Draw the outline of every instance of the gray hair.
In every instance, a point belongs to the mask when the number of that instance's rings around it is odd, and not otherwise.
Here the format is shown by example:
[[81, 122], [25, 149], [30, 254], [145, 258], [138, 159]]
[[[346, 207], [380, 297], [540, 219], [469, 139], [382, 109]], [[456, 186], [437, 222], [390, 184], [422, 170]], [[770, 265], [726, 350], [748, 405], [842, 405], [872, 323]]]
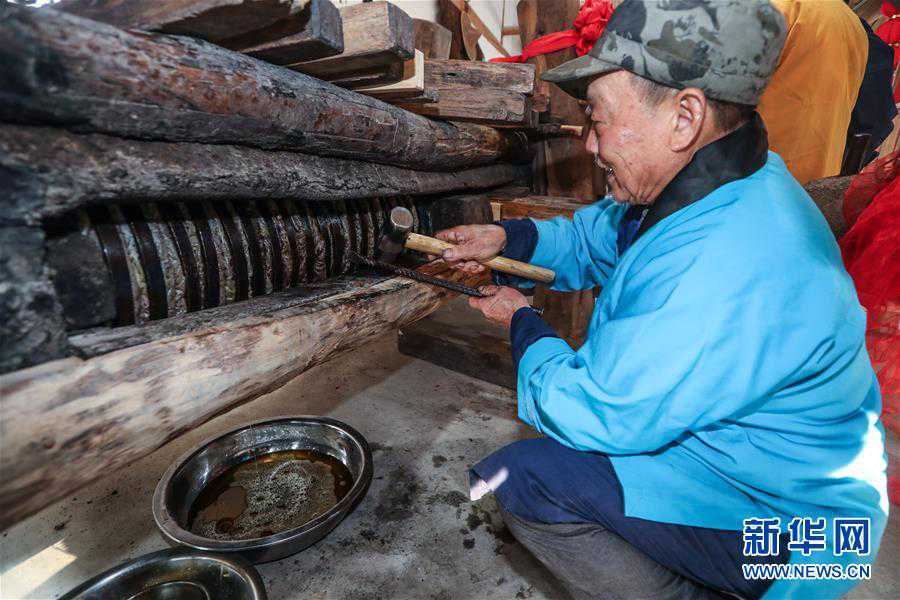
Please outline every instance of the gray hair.
[[[751, 118], [756, 109], [754, 106], [717, 100], [707, 97], [707, 103], [712, 109], [713, 123], [720, 132], [726, 133], [735, 129]], [[632, 82], [641, 95], [643, 100], [651, 107], [657, 107], [664, 101], [678, 93], [677, 89], [665, 86], [643, 77], [633, 74]]]

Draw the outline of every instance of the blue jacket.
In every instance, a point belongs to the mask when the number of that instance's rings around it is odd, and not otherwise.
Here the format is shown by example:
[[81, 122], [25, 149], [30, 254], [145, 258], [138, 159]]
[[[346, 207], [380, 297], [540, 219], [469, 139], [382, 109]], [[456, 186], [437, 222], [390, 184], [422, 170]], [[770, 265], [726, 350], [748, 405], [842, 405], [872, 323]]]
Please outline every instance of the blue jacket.
[[[627, 515], [651, 520], [740, 531], [744, 518], [781, 517], [783, 529], [792, 517], [826, 517], [831, 542], [831, 519], [838, 516], [871, 518], [873, 548], [869, 557], [833, 556], [832, 552], [792, 553], [792, 562], [872, 562], [886, 522], [888, 509], [880, 393], [864, 344], [865, 317], [833, 236], [819, 210], [776, 154], [770, 152], [764, 166], [749, 176], [724, 185], [656, 223], [620, 254], [617, 240], [626, 208], [606, 198], [566, 219], [534, 222], [538, 236], [531, 261], [558, 273], [552, 288], [564, 291], [600, 288], [585, 344], [576, 352], [559, 337], [539, 336], [519, 351], [518, 378], [518, 417], [570, 448], [608, 453], [622, 485]], [[801, 595], [838, 596], [855, 582], [778, 581], [768, 596]]]

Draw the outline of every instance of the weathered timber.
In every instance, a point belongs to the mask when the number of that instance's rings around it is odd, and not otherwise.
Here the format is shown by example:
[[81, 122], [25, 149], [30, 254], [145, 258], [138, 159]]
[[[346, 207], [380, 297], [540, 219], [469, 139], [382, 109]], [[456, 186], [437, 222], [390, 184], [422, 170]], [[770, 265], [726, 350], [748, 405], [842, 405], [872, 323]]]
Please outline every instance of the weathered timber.
[[413, 27], [414, 47], [423, 52], [426, 59], [448, 59], [450, 54], [450, 50], [452, 35], [448, 29], [436, 23], [421, 19], [413, 18]]
[[50, 273], [43, 261], [44, 232], [39, 227], [0, 227], [0, 373], [64, 356], [67, 349], [61, 307], [49, 277]]
[[94, 204], [129, 203], [153, 201], [241, 200], [265, 197], [271, 200], [313, 200], [328, 201], [408, 194], [417, 195], [488, 188], [527, 178], [527, 167], [503, 163], [452, 172], [413, 171], [386, 165], [312, 156], [289, 152], [272, 152], [239, 146], [134, 141], [101, 135], [78, 135], [57, 129], [0, 125], [0, 184], [8, 191], [0, 224], [38, 223], [42, 219]]
[[135, 29], [159, 31], [174, 34], [194, 36], [209, 40], [222, 40], [267, 27], [303, 9], [308, 0], [63, 0], [54, 5], [53, 9], [113, 25], [125, 29]]
[[461, 60], [438, 60], [432, 59], [427, 61], [429, 82], [442, 89], [457, 89], [465, 91], [475, 88], [493, 88], [530, 95], [535, 92], [535, 66], [530, 64], [481, 62]]
[[402, 10], [389, 2], [380, 1], [347, 6], [339, 9], [343, 25], [344, 49], [341, 54], [321, 59], [290, 64], [289, 68], [341, 85], [350, 85], [358, 82], [358, 74], [400, 63], [413, 57], [414, 48], [412, 19]]
[[0, 58], [5, 66], [0, 71], [0, 120], [14, 123], [57, 125], [84, 133], [94, 132], [139, 139], [235, 144], [365, 160], [423, 170], [452, 170], [502, 160], [529, 159], [529, 151], [523, 138], [483, 126], [432, 121], [371, 98], [286, 69], [276, 67], [202, 41], [183, 37], [136, 35], [99, 23], [49, 10], [38, 10], [6, 4], [0, 6]]
[[449, 303], [431, 315], [402, 328], [398, 335], [398, 349], [402, 353], [481, 380], [512, 389], [516, 388], [516, 375], [512, 360], [508, 328], [485, 320], [481, 314], [468, 307], [465, 300], [459, 299]]
[[[407, 110], [430, 117], [498, 126], [531, 126], [537, 124], [537, 114], [532, 109], [532, 98], [518, 89], [533, 88], [533, 68], [529, 65], [499, 65], [466, 61], [425, 61], [425, 88], [438, 90], [439, 96], [438, 103], [415, 105], [398, 104]], [[515, 86], [512, 90], [497, 86], [501, 80]], [[477, 65], [470, 69], [465, 65]], [[496, 75], [499, 70], [503, 75]]]
[[[263, 298], [252, 302], [252, 312], [226, 324], [209, 325], [186, 333], [83, 360], [73, 357], [0, 376], [0, 472], [0, 529], [6, 528], [107, 473], [128, 464], [188, 430], [244, 402], [276, 389], [303, 371], [353, 349], [392, 328], [402, 326], [430, 314], [453, 294], [442, 289], [404, 279], [349, 278], [331, 294], [311, 301], [295, 296], [296, 302], [285, 305], [284, 298]], [[477, 279], [433, 266], [429, 272], [476, 285]], [[238, 310], [240, 304], [213, 310]]]
[[307, 0], [305, 7], [298, 12], [262, 30], [253, 31], [218, 43], [227, 48], [240, 51], [253, 57], [275, 64], [282, 65], [304, 60], [311, 60], [339, 54], [344, 50], [342, 23], [339, 10], [328, 0]]
[[[505, 219], [522, 218], [551, 219], [558, 216], [562, 216], [571, 219], [575, 211], [584, 208], [583, 204], [575, 202], [570, 198], [565, 198], [545, 196], [530, 195], [511, 198], [496, 197], [500, 212], [500, 218]], [[496, 198], [491, 195], [492, 201]]]

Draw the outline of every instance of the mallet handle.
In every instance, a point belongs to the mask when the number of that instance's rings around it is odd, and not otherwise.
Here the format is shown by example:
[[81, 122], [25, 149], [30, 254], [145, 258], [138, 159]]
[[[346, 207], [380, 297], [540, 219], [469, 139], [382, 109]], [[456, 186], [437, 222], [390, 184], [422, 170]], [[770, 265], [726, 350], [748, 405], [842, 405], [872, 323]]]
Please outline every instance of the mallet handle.
[[[483, 264], [495, 270], [508, 274], [543, 283], [551, 283], [555, 278], [555, 274], [552, 270], [499, 256], [483, 263]], [[405, 247], [420, 252], [440, 256], [443, 251], [455, 245], [435, 238], [413, 233], [409, 233], [405, 243]]]

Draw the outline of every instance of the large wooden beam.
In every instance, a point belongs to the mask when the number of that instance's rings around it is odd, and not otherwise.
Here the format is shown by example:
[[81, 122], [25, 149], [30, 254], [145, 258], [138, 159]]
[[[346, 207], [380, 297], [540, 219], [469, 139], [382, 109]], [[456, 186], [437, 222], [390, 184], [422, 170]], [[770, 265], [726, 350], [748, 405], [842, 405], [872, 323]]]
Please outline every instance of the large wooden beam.
[[290, 68], [341, 85], [353, 86], [368, 83], [375, 84], [381, 81], [371, 81], [372, 77], [380, 78], [385, 68], [394, 65], [401, 66], [404, 61], [413, 57], [414, 48], [412, 19], [403, 11], [394, 5], [383, 1], [346, 6], [340, 9], [344, 36], [344, 50], [341, 54], [321, 59], [290, 64]]
[[46, 218], [97, 202], [180, 201], [255, 198], [306, 200], [341, 200], [405, 194], [415, 195], [488, 188], [527, 178], [527, 166], [499, 164], [452, 172], [421, 172], [384, 165], [286, 152], [272, 152], [239, 146], [135, 141], [100, 135], [79, 135], [56, 129], [6, 125], [0, 127], [0, 181], [7, 192], [0, 225], [34, 224]]
[[308, 2], [293, 0], [62, 0], [51, 8], [125, 29], [153, 30], [174, 34], [195, 36], [210, 40], [222, 40], [266, 27], [301, 11]]
[[[0, 376], [0, 472], [0, 529], [6, 528], [86, 484], [153, 451], [176, 436], [244, 402], [276, 389], [303, 371], [356, 347], [395, 327], [401, 326], [431, 313], [452, 295], [446, 290], [401, 279], [351, 278], [310, 299], [289, 295], [258, 299], [252, 303], [253, 311], [223, 325], [208, 313], [240, 311], [241, 304], [206, 312], [205, 325], [186, 333], [83, 360], [73, 357]], [[474, 284], [476, 279], [442, 270], [439, 275]]]
[[529, 154], [522, 138], [479, 125], [443, 123], [423, 118], [369, 97], [190, 38], [131, 34], [100, 23], [49, 10], [38, 10], [5, 4], [0, 5], [0, 36], [3, 40], [4, 59], [0, 92], [0, 120], [28, 124], [58, 125], [82, 132], [94, 132], [138, 139], [234, 144], [364, 160], [424, 170], [453, 170]]

